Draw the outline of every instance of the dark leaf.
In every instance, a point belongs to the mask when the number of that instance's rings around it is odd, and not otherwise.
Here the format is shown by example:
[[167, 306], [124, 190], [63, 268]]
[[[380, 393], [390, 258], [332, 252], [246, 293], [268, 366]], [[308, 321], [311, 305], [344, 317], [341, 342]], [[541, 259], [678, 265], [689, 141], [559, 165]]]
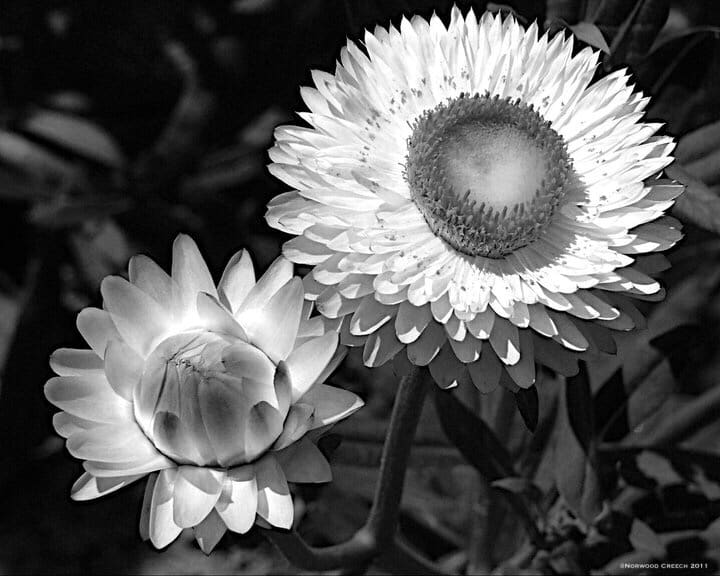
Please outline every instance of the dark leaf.
[[127, 211], [132, 203], [126, 198], [116, 196], [103, 198], [99, 197], [69, 197], [57, 196], [48, 201], [36, 203], [30, 211], [29, 218], [35, 225], [48, 229], [60, 229], [76, 226], [92, 220], [100, 220]]
[[613, 374], [603, 385], [594, 396], [594, 409], [595, 431], [598, 435], [602, 433], [603, 439], [607, 441], [617, 441], [624, 437], [629, 431], [627, 419], [627, 409], [628, 393], [623, 380], [622, 369], [618, 369]]
[[83, 118], [63, 113], [46, 110], [41, 110], [30, 116], [23, 125], [23, 129], [27, 132], [63, 148], [82, 157], [113, 168], [121, 168], [125, 162], [123, 155], [113, 138], [100, 126]]
[[667, 458], [655, 452], [649, 451], [644, 451], [636, 456], [637, 468], [644, 474], [662, 486], [672, 484], [684, 482], [683, 478], [679, 475]]
[[555, 479], [558, 490], [574, 513], [586, 522], [591, 522], [602, 511], [602, 498], [600, 480], [596, 472], [592, 401], [586, 365], [582, 362], [579, 374], [575, 377], [568, 379], [562, 401], [560, 416], [560, 427], [555, 449]]
[[720, 148], [720, 120], [693, 131], [683, 136], [679, 141], [675, 153], [678, 162], [684, 166], [687, 166], [688, 172], [694, 173], [691, 167], [691, 163], [699, 160], [707, 156]]
[[44, 148], [17, 134], [9, 131], [0, 130], [0, 161], [9, 165], [16, 170], [20, 171], [41, 181], [58, 182], [68, 181], [75, 177], [76, 168], [56, 155], [49, 152]]
[[547, 0], [546, 5], [546, 29], [548, 24], [558, 20], [561, 20], [572, 23], [577, 22], [580, 17], [581, 4], [582, 4], [580, 0]]
[[665, 555], [665, 546], [655, 532], [646, 524], [637, 519], [632, 523], [631, 531], [629, 535], [629, 539], [635, 550], [649, 553], [654, 557], [661, 557]]
[[566, 386], [565, 396], [567, 409], [566, 413], [573, 433], [585, 451], [590, 452], [594, 436], [594, 420], [592, 394], [586, 364], [581, 364], [579, 372], [576, 376], [568, 378]]
[[629, 396], [627, 404], [627, 412], [628, 426], [630, 431], [635, 429], [656, 413], [661, 406], [665, 403], [676, 388], [676, 383], [668, 361], [663, 360]]
[[457, 447], [469, 463], [475, 467], [489, 482], [510, 476], [518, 476], [513, 467], [512, 457], [487, 425], [473, 414], [450, 392], [439, 390], [435, 392], [435, 403], [442, 427], [448, 437]]
[[538, 424], [539, 416], [539, 400], [536, 385], [526, 389], [522, 389], [514, 394], [515, 400], [519, 411], [526, 426], [531, 432], [535, 432]]
[[689, 173], [682, 166], [675, 162], [666, 169], [668, 175], [686, 185], [686, 191], [679, 196], [674, 205], [673, 212], [680, 219], [716, 234], [720, 234], [720, 198], [715, 194], [701, 181]]
[[542, 497], [542, 492], [539, 487], [527, 478], [519, 477], [508, 477], [491, 482], [492, 487], [519, 495], [523, 495], [528, 497], [535, 502], [539, 502]]
[[601, 50], [606, 54], [610, 54], [610, 49], [600, 29], [594, 24], [587, 22], [579, 22], [579, 23], [568, 27], [576, 37], [588, 45]]
[[668, 18], [670, 4], [670, 0], [636, 0], [634, 4], [630, 4], [627, 0], [603, 0], [595, 16], [587, 19], [607, 31], [606, 36], [612, 38], [610, 46], [610, 56], [607, 61], [607, 67], [612, 68], [622, 64], [628, 64], [632, 65], [644, 58]]

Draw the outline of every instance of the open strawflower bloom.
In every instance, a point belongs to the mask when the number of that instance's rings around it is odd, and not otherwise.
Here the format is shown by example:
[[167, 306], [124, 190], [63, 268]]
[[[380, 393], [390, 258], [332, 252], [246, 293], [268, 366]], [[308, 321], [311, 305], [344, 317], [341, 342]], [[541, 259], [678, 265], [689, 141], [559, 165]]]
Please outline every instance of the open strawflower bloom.
[[101, 288], [105, 309], [87, 308], [78, 315], [77, 326], [91, 350], [59, 349], [51, 357], [51, 367], [60, 376], [50, 379], [45, 388], [47, 399], [62, 410], [53, 420], [57, 432], [66, 438], [69, 452], [83, 461], [85, 471], [72, 488], [73, 499], [86, 500], [102, 496], [150, 474], [141, 519], [141, 533], [158, 548], [170, 544], [184, 528], [193, 527], [200, 546], [209, 553], [227, 529], [245, 534], [256, 522], [289, 529], [293, 520], [293, 503], [287, 482], [327, 482], [331, 477], [329, 465], [312, 440], [327, 426], [355, 412], [363, 402], [353, 393], [322, 384], [343, 356], [336, 332], [326, 332], [322, 318], [307, 319], [301, 280], [293, 277], [292, 263], [280, 256], [256, 283], [251, 260], [244, 251], [231, 258], [217, 288], [196, 245], [189, 237], [180, 235], [173, 245], [172, 275], [167, 274], [146, 256], [135, 256], [129, 264], [129, 281], [115, 276], [104, 279]]
[[399, 29], [378, 27], [364, 36], [364, 49], [350, 41], [342, 51], [335, 75], [314, 71], [315, 88], [302, 88], [302, 96], [311, 112], [299, 114], [310, 127], [278, 127], [269, 170], [293, 189], [270, 202], [267, 219], [271, 225], [297, 237], [285, 243], [284, 254], [292, 261], [314, 266], [305, 280], [306, 296], [326, 318], [334, 319], [346, 345], [362, 346], [365, 365], [378, 366], [402, 353], [416, 366], [428, 365], [436, 381], [445, 388], [470, 379], [482, 392], [495, 389], [505, 369], [515, 390], [535, 384], [537, 362], [567, 375], [577, 372], [577, 360], [584, 355], [615, 351], [610, 330], [630, 330], [643, 320], [627, 297], [662, 298], [661, 285], [647, 274], [657, 270], [658, 259], [643, 261], [643, 254], [668, 249], [680, 238], [679, 223], [663, 214], [684, 188], [656, 175], [672, 161], [673, 139], [655, 135], [661, 125], [641, 121], [648, 99], [634, 90], [624, 69], [593, 82], [599, 53], [589, 48], [574, 52], [572, 35], [539, 36], [536, 23], [524, 30], [512, 16], [463, 14], [455, 7], [448, 28], [438, 17], [403, 19]]

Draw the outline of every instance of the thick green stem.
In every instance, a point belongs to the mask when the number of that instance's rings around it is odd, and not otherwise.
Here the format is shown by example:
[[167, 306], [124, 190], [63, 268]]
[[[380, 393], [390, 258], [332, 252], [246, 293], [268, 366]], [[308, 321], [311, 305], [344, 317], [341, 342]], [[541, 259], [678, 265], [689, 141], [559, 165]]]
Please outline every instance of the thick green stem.
[[412, 372], [402, 379], [396, 396], [387, 438], [384, 444], [379, 475], [371, 510], [364, 526], [347, 542], [323, 548], [310, 547], [295, 531], [270, 530], [265, 532], [266, 537], [278, 547], [288, 560], [300, 568], [318, 571], [366, 565], [393, 544], [403, 488], [406, 468], [416, 429], [430, 382], [425, 368], [413, 368]]

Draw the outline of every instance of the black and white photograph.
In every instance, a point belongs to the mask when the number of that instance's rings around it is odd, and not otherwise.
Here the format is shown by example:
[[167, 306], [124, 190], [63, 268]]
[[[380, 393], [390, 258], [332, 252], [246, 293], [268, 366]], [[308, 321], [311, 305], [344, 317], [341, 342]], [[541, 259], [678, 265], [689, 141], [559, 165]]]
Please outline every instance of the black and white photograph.
[[720, 574], [720, 1], [711, 0], [368, 0], [0, 0], [0, 575], [421, 575], [695, 576]]

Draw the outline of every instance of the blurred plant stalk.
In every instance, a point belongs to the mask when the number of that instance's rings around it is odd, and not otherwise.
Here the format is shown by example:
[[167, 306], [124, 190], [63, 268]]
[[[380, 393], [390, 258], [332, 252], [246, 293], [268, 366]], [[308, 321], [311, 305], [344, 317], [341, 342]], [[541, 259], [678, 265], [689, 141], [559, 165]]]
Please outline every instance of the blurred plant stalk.
[[[383, 449], [378, 480], [371, 509], [366, 522], [350, 540], [333, 546], [318, 548], [309, 546], [296, 531], [266, 530], [265, 535], [292, 563], [303, 569], [321, 571], [345, 568], [359, 568], [363, 574], [374, 559], [387, 551], [396, 554], [404, 549], [402, 544], [395, 544], [396, 530], [407, 465], [416, 430], [428, 390], [434, 385], [426, 368], [413, 367], [412, 371], [401, 380], [395, 400], [387, 436]], [[427, 564], [427, 569], [417, 573], [440, 573]], [[417, 558], [417, 570], [421, 569], [425, 564], [422, 559]]]

